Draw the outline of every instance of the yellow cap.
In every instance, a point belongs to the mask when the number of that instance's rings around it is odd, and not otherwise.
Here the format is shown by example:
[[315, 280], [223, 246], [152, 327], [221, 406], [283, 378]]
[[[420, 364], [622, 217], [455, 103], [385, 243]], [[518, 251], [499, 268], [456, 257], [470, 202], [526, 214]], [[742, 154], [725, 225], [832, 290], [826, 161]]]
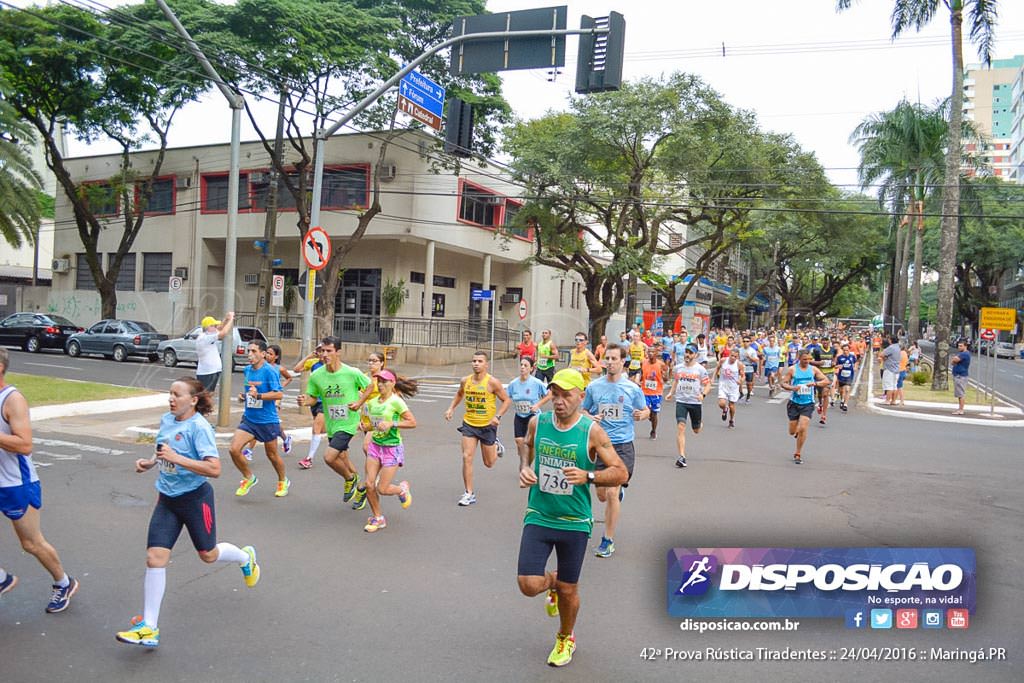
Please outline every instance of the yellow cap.
[[566, 368], [557, 372], [550, 382], [565, 390], [578, 389], [582, 391], [587, 387], [583, 376], [578, 370], [571, 368]]
[[221, 325], [221, 321], [216, 319], [211, 316], [207, 316], [202, 319], [201, 324], [201, 328], [205, 329], [210, 326], [214, 325], [218, 326]]

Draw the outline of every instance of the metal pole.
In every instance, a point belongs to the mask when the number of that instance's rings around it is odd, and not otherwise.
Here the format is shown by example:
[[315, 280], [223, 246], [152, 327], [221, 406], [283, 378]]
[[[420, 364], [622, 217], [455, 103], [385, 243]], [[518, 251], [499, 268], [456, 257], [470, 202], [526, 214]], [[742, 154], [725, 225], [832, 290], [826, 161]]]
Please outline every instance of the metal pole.
[[491, 362], [494, 362], [495, 326], [495, 318], [494, 314], [493, 297], [491, 303], [491, 327], [490, 350], [490, 354]]
[[[240, 163], [240, 142], [241, 108], [235, 105], [232, 109], [232, 122], [230, 164], [228, 191], [228, 215], [225, 248], [224, 275], [224, 304], [226, 310], [233, 311], [235, 302], [235, 281], [236, 275], [238, 196]], [[222, 370], [223, 376], [220, 387], [218, 414], [218, 426], [224, 427], [229, 425], [232, 391], [233, 358], [234, 348], [230, 338], [226, 343], [222, 343]]]
[[990, 353], [992, 357], [992, 365], [991, 380], [990, 417], [994, 417], [994, 407], [996, 390], [995, 389], [995, 384], [997, 372], [996, 364], [997, 362], [997, 342], [992, 340], [990, 348]]
[[[328, 134], [321, 130], [316, 132], [314, 179], [312, 194], [312, 204], [310, 208], [310, 228], [320, 225], [325, 147], [325, 142]], [[302, 344], [302, 352], [307, 353], [313, 348], [311, 344], [314, 334], [313, 330], [314, 298], [316, 274], [315, 270], [307, 268], [307, 294], [304, 304], [304, 310]], [[304, 246], [300, 242], [300, 253]], [[333, 335], [333, 329], [329, 332]]]

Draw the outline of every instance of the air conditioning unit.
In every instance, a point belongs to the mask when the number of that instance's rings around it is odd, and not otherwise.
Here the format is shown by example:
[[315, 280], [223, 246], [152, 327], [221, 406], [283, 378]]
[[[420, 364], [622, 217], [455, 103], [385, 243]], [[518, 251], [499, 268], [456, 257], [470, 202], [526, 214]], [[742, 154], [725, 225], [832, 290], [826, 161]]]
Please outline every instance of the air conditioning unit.
[[249, 176], [251, 183], [256, 184], [263, 184], [269, 182], [269, 174], [264, 172], [251, 172]]
[[503, 304], [514, 304], [519, 303], [521, 296], [519, 293], [505, 293], [500, 298], [500, 302]]
[[244, 285], [249, 286], [257, 286], [259, 282], [259, 273], [245, 273], [243, 279]]
[[378, 166], [377, 173], [381, 182], [392, 182], [397, 176], [397, 165], [393, 163], [383, 163]]
[[500, 205], [504, 202], [505, 198], [501, 196], [493, 195], [487, 195], [482, 198], [483, 203], [491, 205]]
[[69, 259], [53, 259], [51, 265], [51, 271], [55, 273], [65, 273], [69, 272], [71, 266]]
[[191, 188], [191, 176], [176, 176], [175, 181], [175, 186], [177, 190], [185, 190]]
[[176, 267], [174, 270], [174, 275], [180, 278], [184, 281], [188, 281], [188, 267]]

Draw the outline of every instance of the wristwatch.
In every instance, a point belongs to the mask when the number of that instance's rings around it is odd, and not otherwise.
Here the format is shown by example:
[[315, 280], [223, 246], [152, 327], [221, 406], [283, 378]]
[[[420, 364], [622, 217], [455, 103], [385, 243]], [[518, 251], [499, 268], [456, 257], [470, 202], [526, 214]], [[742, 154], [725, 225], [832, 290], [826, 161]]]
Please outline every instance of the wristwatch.
[[594, 484], [595, 480], [595, 472], [593, 471], [588, 471], [587, 475], [588, 483], [590, 484]]

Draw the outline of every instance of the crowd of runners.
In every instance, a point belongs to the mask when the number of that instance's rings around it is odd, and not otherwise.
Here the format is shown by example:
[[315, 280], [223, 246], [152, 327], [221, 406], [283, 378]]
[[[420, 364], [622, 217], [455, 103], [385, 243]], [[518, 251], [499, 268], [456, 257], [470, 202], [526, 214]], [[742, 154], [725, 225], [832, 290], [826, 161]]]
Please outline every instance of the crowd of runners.
[[[471, 358], [471, 372], [462, 378], [443, 417], [450, 422], [463, 404], [458, 427], [464, 491], [454, 503], [465, 508], [478, 503], [473, 474], [478, 449], [485, 468], [492, 468], [504, 452], [499, 436], [502, 418], [511, 411], [521, 487], [529, 488], [518, 560], [518, 586], [525, 596], [544, 595], [547, 614], [560, 620], [555, 643], [547, 661], [554, 667], [570, 663], [575, 647], [574, 625], [579, 605], [577, 584], [594, 523], [590, 486], [604, 509], [604, 528], [593, 554], [611, 558], [626, 491], [636, 466], [636, 423], [650, 422], [649, 439], [657, 438], [663, 404], [674, 405], [676, 468], [688, 468], [687, 436], [703, 431], [705, 398], [715, 389], [722, 422], [731, 430], [737, 426], [737, 405], [751, 403], [755, 388], [763, 387], [768, 401], [785, 392], [788, 433], [796, 439], [791, 461], [801, 465], [809, 427], [815, 416], [824, 428], [832, 406], [847, 412], [856, 374], [866, 354], [875, 351], [889, 374], [887, 345], [879, 338], [836, 330], [721, 330], [689, 336], [686, 331], [660, 336], [631, 329], [611, 343], [604, 335], [593, 348], [585, 332], [577, 333], [565, 361], [548, 329], [537, 343], [528, 330], [518, 347], [519, 373], [507, 380], [490, 374], [488, 354], [478, 351]], [[302, 372], [310, 373], [296, 404], [310, 409], [312, 439], [297, 468], [312, 469], [321, 443], [327, 442], [322, 462], [338, 475], [342, 502], [357, 510], [371, 508], [363, 530], [373, 534], [389, 526], [382, 500], [393, 495], [403, 510], [412, 504], [411, 484], [398, 476], [405, 461], [403, 434], [418, 425], [406, 399], [416, 396], [418, 384], [387, 367], [384, 354], [369, 353], [365, 371], [342, 361], [340, 338], [329, 336], [290, 369], [281, 365], [281, 350], [262, 341], [249, 342], [243, 392], [236, 397], [245, 407], [229, 448], [230, 460], [242, 477], [234, 496], [246, 497], [260, 481], [252, 455], [260, 443], [276, 478], [274, 497], [287, 497], [291, 484], [278, 444], [288, 453], [293, 441], [282, 429], [279, 409], [284, 387]], [[183, 377], [172, 384], [152, 457], [135, 461], [137, 473], [157, 468], [157, 500], [149, 523], [142, 613], [115, 637], [121, 642], [155, 648], [159, 643], [159, 616], [171, 550], [185, 528], [201, 561], [236, 563], [247, 587], [255, 587], [261, 575], [254, 546], [218, 542], [213, 490], [207, 480], [223, 473], [212, 428], [204, 416], [214, 408], [208, 388], [217, 384], [212, 372], [198, 378]], [[37, 557], [55, 580], [46, 612], [64, 611], [79, 587], [39, 531], [40, 490], [31, 459], [31, 431], [25, 399], [1, 380], [9, 359], [0, 348], [0, 507], [12, 521], [24, 549]], [[231, 323], [204, 319], [211, 339], [221, 338]], [[900, 371], [883, 376], [883, 385], [895, 401]], [[0, 568], [0, 595], [14, 588], [17, 579]], [[349, 456], [354, 439], [364, 455], [360, 469]], [[546, 570], [552, 551], [556, 556], [556, 570]]]

